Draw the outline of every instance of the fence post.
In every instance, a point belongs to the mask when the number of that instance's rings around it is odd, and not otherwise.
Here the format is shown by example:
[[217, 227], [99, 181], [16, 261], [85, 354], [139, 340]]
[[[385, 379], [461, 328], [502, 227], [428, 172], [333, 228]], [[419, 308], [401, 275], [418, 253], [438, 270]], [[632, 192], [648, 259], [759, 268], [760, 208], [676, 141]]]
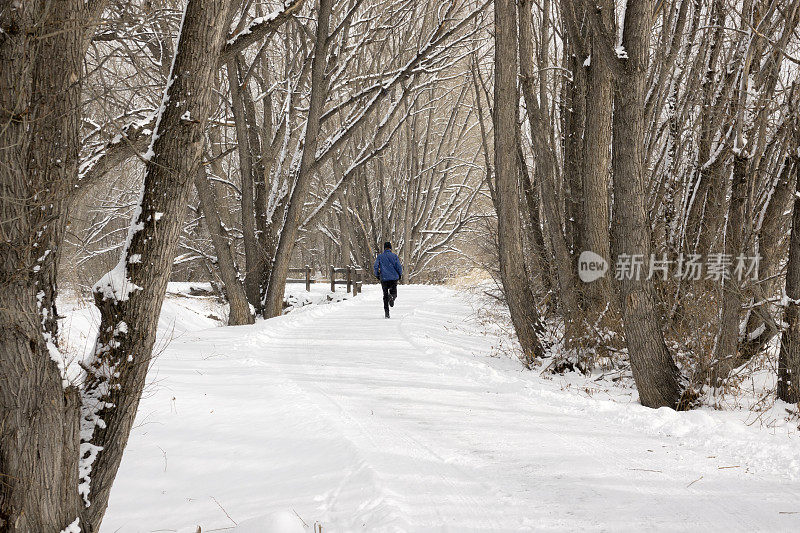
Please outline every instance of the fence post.
[[346, 273], [347, 293], [351, 293], [352, 283], [352, 268], [349, 264], [346, 268]]
[[335, 267], [332, 265], [330, 265], [330, 274], [331, 292], [335, 292]]
[[305, 265], [305, 271], [306, 291], [310, 293], [311, 285], [311, 270], [309, 265]]
[[353, 281], [352, 292], [353, 296], [357, 296], [358, 294], [358, 271], [356, 267], [353, 267]]

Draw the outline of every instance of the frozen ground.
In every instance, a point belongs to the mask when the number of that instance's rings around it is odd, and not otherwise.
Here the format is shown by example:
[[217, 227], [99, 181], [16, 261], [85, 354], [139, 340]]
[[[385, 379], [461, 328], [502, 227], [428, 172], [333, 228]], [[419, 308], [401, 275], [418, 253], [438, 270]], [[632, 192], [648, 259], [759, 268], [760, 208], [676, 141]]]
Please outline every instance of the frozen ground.
[[[460, 531], [591, 530], [800, 531], [800, 439], [795, 424], [747, 425], [745, 413], [702, 410], [686, 413], [641, 408], [626, 388], [591, 389], [574, 376], [545, 379], [506, 356], [492, 357], [501, 339], [478, 323], [465, 295], [440, 287], [402, 285], [392, 321], [383, 319], [378, 287], [366, 287], [362, 296], [330, 305], [309, 305], [277, 319], [237, 328], [217, 328], [203, 299], [169, 298], [162, 317], [163, 338], [172, 338], [155, 363], [103, 525], [103, 532], [195, 531], [198, 524], [206, 531], [312, 531], [317, 522], [325, 531]], [[70, 339], [75, 342], [88, 314], [78, 309]]]

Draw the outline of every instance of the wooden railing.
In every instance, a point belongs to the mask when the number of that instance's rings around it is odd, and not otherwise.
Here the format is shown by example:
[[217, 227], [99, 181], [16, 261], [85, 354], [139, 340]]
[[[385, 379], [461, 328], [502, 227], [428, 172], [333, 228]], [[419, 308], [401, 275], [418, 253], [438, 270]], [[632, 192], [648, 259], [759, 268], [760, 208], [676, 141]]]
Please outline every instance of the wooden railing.
[[[310, 292], [312, 283], [316, 283], [324, 281], [330, 281], [331, 292], [335, 292], [335, 288], [337, 284], [346, 285], [348, 293], [352, 292], [353, 296], [358, 295], [362, 289], [364, 274], [364, 269], [355, 266], [337, 267], [331, 265], [329, 268], [329, 280], [320, 280], [314, 278], [312, 270], [307, 264], [304, 268], [289, 268], [289, 274], [300, 274], [304, 276], [303, 278], [290, 278], [285, 281], [288, 283], [305, 283], [306, 290]], [[341, 279], [337, 279], [337, 274], [344, 274]]]
[[305, 283], [306, 287], [306, 290], [310, 292], [311, 288], [311, 284], [318, 282], [312, 276], [312, 272], [311, 267], [307, 265], [303, 268], [289, 268], [289, 274], [297, 273], [304, 274], [304, 279], [289, 278], [285, 281], [288, 283]]

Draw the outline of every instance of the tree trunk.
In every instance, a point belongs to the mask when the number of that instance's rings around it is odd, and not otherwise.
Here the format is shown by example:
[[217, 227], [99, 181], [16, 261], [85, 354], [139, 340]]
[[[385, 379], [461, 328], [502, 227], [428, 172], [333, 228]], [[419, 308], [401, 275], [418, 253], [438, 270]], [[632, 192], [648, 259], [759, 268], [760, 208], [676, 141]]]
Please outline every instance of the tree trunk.
[[570, 258], [569, 265], [577, 264], [577, 258], [586, 247], [583, 242], [581, 230], [585, 224], [583, 180], [582, 176], [585, 154], [584, 150], [585, 128], [587, 113], [600, 103], [591, 102], [591, 105], [587, 105], [587, 82], [586, 69], [574, 54], [569, 61], [572, 73], [572, 81], [567, 83], [566, 90], [569, 94], [569, 107], [567, 111], [568, 119], [564, 122], [568, 127], [565, 133], [563, 166], [564, 170], [564, 185], [567, 189], [565, 201], [566, 216], [565, 221], [565, 240], [568, 248]]
[[76, 388], [67, 386], [55, 361], [62, 357], [57, 348], [56, 273], [65, 221], [66, 200], [76, 176], [81, 103], [82, 64], [85, 27], [75, 21], [92, 23], [82, 0], [57, 0], [48, 3], [32, 2], [5, 3], [0, 10], [0, 384], [0, 498], [0, 530], [5, 532], [60, 531], [78, 518], [78, 396]]
[[[582, 248], [579, 253], [585, 250], [591, 251], [609, 260], [610, 255], [609, 205], [610, 157], [611, 159], [613, 94], [611, 72], [605, 62], [596, 54], [592, 54], [587, 74], [587, 86], [586, 125], [584, 134], [582, 168], [583, 192], [583, 223], [580, 229]], [[603, 312], [611, 298], [611, 285], [608, 277], [604, 276], [593, 282], [582, 286], [584, 308], [589, 315], [589, 320]], [[613, 3], [609, 0], [602, 0], [601, 21], [610, 33], [613, 27]]]
[[546, 293], [552, 291], [552, 285], [550, 271], [550, 266], [552, 262], [548, 256], [541, 228], [539, 195], [531, 173], [528, 169], [521, 146], [521, 133], [518, 125], [517, 137], [519, 165], [520, 185], [524, 194], [524, 205], [527, 221], [530, 227], [530, 236], [531, 246], [536, 262], [536, 266], [542, 285], [541, 290]]
[[142, 198], [129, 231], [129, 239], [117, 267], [99, 281], [95, 288], [95, 298], [101, 317], [94, 359], [87, 367], [87, 381], [83, 400], [81, 430], [81, 479], [86, 506], [82, 531], [98, 532], [107, 505], [110, 492], [134, 419], [150, 362], [160, 312], [186, 209], [188, 195], [200, 161], [208, 116], [212, 107], [214, 80], [217, 63], [208, 59], [218, 57], [222, 49], [226, 3], [215, 0], [189, 0], [183, 19], [177, 51], [154, 134], [154, 140], [146, 167]]
[[[794, 191], [792, 176], [794, 166], [792, 157], [786, 157], [762, 219], [762, 225], [758, 232], [758, 251], [760, 258], [758, 275], [763, 281], [751, 287], [754, 302], [764, 302], [776, 287], [776, 280], [768, 281], [779, 267], [783, 253], [783, 246], [785, 217], [784, 216]], [[762, 350], [781, 330], [765, 305], [759, 305], [749, 313], [744, 337], [740, 341], [739, 351], [741, 364], [745, 363]]]
[[[702, 84], [703, 99], [699, 117], [700, 131], [697, 166], [699, 167], [695, 188], [691, 193], [691, 201], [685, 229], [685, 250], [690, 253], [707, 254], [718, 229], [709, 218], [706, 206], [709, 201], [713, 202], [718, 196], [712, 195], [712, 187], [716, 189], [724, 189], [723, 185], [721, 157], [717, 156], [712, 162], [712, 146], [716, 133], [716, 117], [722, 104], [714, 106], [716, 93], [719, 89], [716, 83], [716, 65], [722, 50], [723, 33], [725, 21], [724, 4], [723, 0], [714, 0], [711, 17], [714, 30], [711, 34], [708, 58]], [[716, 212], [712, 206], [711, 211]]]
[[[270, 244], [267, 232], [268, 226], [266, 208], [267, 197], [264, 153], [269, 151], [264, 147], [270, 144], [268, 140], [272, 132], [272, 126], [267, 122], [261, 127], [258, 126], [254, 102], [245, 80], [239, 92], [247, 128], [248, 142], [250, 152], [253, 192], [253, 201], [255, 228], [256, 258], [250, 262], [253, 264], [252, 273], [258, 293], [256, 309], [263, 311], [264, 301], [264, 293], [269, 274], [268, 255], [268, 248]], [[239, 59], [237, 63], [240, 79], [244, 80], [243, 65], [243, 60]], [[270, 112], [265, 101], [265, 113]], [[262, 130], [264, 134], [262, 140]]]
[[218, 270], [224, 286], [224, 290], [229, 306], [228, 326], [251, 324], [255, 323], [243, 285], [239, 279], [232, 251], [220, 219], [217, 205], [216, 196], [207, 178], [205, 165], [199, 165], [195, 177], [195, 184], [200, 202], [200, 207], [206, 222], [216, 254]]
[[522, 91], [528, 115], [530, 131], [536, 163], [535, 171], [537, 180], [540, 183], [544, 223], [554, 254], [554, 271], [557, 283], [560, 308], [565, 324], [565, 334], [568, 344], [579, 336], [577, 316], [580, 310], [571, 255], [561, 225], [561, 220], [556, 191], [556, 168], [555, 155], [547, 137], [547, 118], [543, 108], [543, 102], [537, 100], [533, 85], [536, 68], [533, 62], [532, 12], [529, 2], [525, 0], [520, 3], [520, 32], [519, 47], [521, 63], [521, 77]]
[[[613, 155], [612, 162], [614, 181], [614, 255], [619, 262], [621, 257], [637, 255], [647, 260], [650, 256], [650, 223], [647, 208], [648, 191], [645, 172], [644, 155], [645, 123], [644, 111], [652, 6], [650, 0], [627, 1], [622, 45], [628, 56], [619, 59], [619, 72], [616, 79], [613, 124]], [[649, 407], [677, 407], [682, 391], [679, 371], [666, 346], [659, 324], [659, 315], [656, 307], [653, 283], [642, 276], [619, 280], [620, 295], [626, 340], [633, 373], [642, 404]]]
[[328, 39], [332, 0], [319, 0], [317, 27], [311, 76], [311, 92], [309, 108], [304, 135], [304, 141], [300, 163], [290, 198], [271, 271], [265, 301], [264, 318], [279, 316], [282, 312], [282, 305], [286, 281], [292, 253], [302, 215], [303, 207], [310, 183], [311, 168], [315, 161], [322, 113], [328, 90], [325, 75], [327, 60]]
[[[268, 198], [267, 181], [271, 172], [277, 149], [277, 144], [273, 147], [273, 117], [272, 94], [268, 93], [263, 99], [263, 121], [260, 131], [256, 129], [254, 123], [251, 134], [260, 140], [260, 158], [256, 167], [256, 174], [254, 178], [254, 184], [255, 192], [254, 196], [257, 239], [260, 251], [260, 262], [257, 274], [258, 278], [260, 308], [263, 308], [268, 283], [273, 252], [275, 244], [271, 230], [273, 226], [268, 218], [267, 207]], [[248, 116], [252, 116], [255, 123], [255, 113], [253, 101], [248, 92], [245, 107], [248, 111]], [[262, 60], [265, 72], [269, 73], [269, 65], [268, 60], [265, 56]], [[259, 138], [258, 131], [262, 132]], [[264, 84], [268, 84], [268, 78]]]
[[228, 83], [230, 88], [238, 148], [242, 196], [241, 206], [242, 214], [242, 226], [245, 254], [245, 279], [244, 283], [248, 301], [253, 305], [257, 312], [261, 311], [262, 305], [260, 296], [259, 281], [260, 266], [262, 262], [256, 231], [255, 202], [254, 189], [254, 156], [259, 153], [250, 144], [251, 138], [242, 93], [248, 89], [240, 86], [236, 57], [228, 59], [227, 66]]
[[[718, 385], [729, 376], [731, 372], [738, 364], [738, 349], [740, 313], [743, 298], [740, 284], [734, 275], [724, 281], [722, 292], [722, 306], [717, 343], [711, 370], [711, 382]], [[748, 199], [748, 172], [750, 159], [744, 152], [734, 156], [730, 205], [726, 224], [724, 253], [734, 261], [743, 251], [746, 210]]]
[[800, 128], [795, 115], [795, 135], [794, 158], [795, 180], [795, 196], [793, 204], [792, 227], [790, 237], [790, 244], [786, 278], [784, 321], [786, 325], [782, 335], [778, 366], [778, 373], [777, 394], [778, 398], [789, 403], [796, 404], [800, 403]]
[[542, 327], [531, 290], [525, 264], [520, 233], [517, 147], [516, 134], [518, 110], [517, 73], [517, 28], [515, 3], [509, 0], [497, 0], [494, 5], [495, 27], [495, 76], [493, 117], [494, 127], [494, 158], [496, 182], [500, 274], [513, 324], [523, 352], [523, 360], [528, 366], [545, 355], [539, 337]]

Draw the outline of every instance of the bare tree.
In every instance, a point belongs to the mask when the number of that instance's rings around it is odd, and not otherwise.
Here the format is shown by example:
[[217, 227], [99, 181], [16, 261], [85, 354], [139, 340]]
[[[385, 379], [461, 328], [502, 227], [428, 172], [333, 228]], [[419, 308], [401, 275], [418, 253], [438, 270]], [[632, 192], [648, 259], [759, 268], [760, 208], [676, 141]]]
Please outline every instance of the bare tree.
[[512, 319], [523, 353], [523, 359], [528, 366], [545, 354], [539, 338], [542, 328], [529, 282], [520, 233], [518, 176], [519, 177], [516, 134], [518, 110], [517, 71], [517, 16], [515, 3], [504, 0], [497, 0], [495, 4], [495, 63], [493, 125], [494, 137], [494, 168], [496, 187], [501, 278]]
[[[562, 220], [556, 191], [558, 186], [557, 160], [554, 147], [551, 141], [551, 128], [548, 128], [550, 107], [546, 92], [547, 82], [542, 73], [547, 70], [546, 57], [546, 44], [549, 33], [549, 13], [546, 8], [542, 14], [540, 59], [538, 67], [534, 63], [531, 3], [522, 1], [519, 6], [519, 46], [521, 69], [521, 86], [527, 113], [534, 156], [537, 181], [540, 186], [543, 217], [551, 248], [554, 253], [555, 264], [553, 268], [560, 296], [561, 312], [565, 322], [565, 334], [569, 342], [577, 336], [579, 302], [571, 252], [568, 244], [569, 236], [565, 235], [562, 229]], [[538, 97], [534, 84], [537, 78], [539, 82]], [[580, 194], [575, 194], [576, 199], [580, 199]]]
[[285, 281], [298, 228], [302, 215], [303, 201], [307, 193], [311, 168], [314, 163], [324, 104], [327, 96], [327, 85], [325, 81], [325, 71], [327, 64], [327, 50], [329, 35], [329, 27], [332, 0], [320, 0], [313, 59], [311, 69], [311, 92], [309, 108], [303, 139], [302, 154], [296, 168], [297, 172], [285, 217], [284, 228], [281, 233], [265, 302], [267, 316], [277, 316], [282, 312]]
[[795, 185], [795, 197], [793, 201], [793, 208], [785, 288], [785, 310], [784, 315], [785, 329], [782, 335], [778, 363], [778, 377], [777, 394], [778, 398], [792, 404], [800, 403], [800, 121], [797, 114], [798, 93], [799, 89], [796, 81], [791, 90], [795, 98], [795, 104], [790, 108], [794, 111], [792, 120]]
[[[225, 3], [191, 0], [186, 8], [182, 33], [148, 155], [148, 169], [142, 196], [120, 264], [98, 284], [97, 301], [102, 313], [101, 332], [85, 384], [79, 389], [64, 378], [56, 345], [55, 274], [64, 221], [65, 192], [77, 176], [78, 126], [82, 110], [78, 100], [86, 42], [85, 28], [77, 20], [96, 20], [102, 12], [103, 2], [59, 2], [46, 5], [19, 4], [3, 10], [4, 34], [18, 37], [2, 41], [2, 53], [18, 60], [2, 64], [11, 69], [2, 80], [16, 84], [2, 92], [16, 99], [3, 108], [11, 110], [35, 101], [41, 117], [32, 116], [33, 129], [21, 124], [18, 115], [6, 117], [12, 135], [32, 134], [28, 142], [2, 145], [9, 162], [30, 161], [33, 166], [15, 177], [3, 175], [3, 230], [12, 246], [4, 253], [3, 328], [10, 324], [0, 364], [0, 379], [17, 386], [2, 388], [12, 396], [2, 398], [2, 468], [4, 481], [0, 488], [0, 526], [7, 531], [50, 531], [77, 525], [85, 531], [98, 531], [139, 400], [155, 335], [155, 329], [192, 178], [197, 167], [212, 93], [210, 87], [216, 65], [205, 60], [221, 51], [225, 29], [219, 22]], [[14, 30], [21, 27], [38, 27], [41, 36]], [[28, 67], [18, 63], [23, 57], [34, 57]], [[29, 185], [40, 189], [30, 202]], [[21, 149], [34, 151], [25, 157], [17, 157]]]
[[0, 10], [0, 286], [0, 383], [0, 470], [0, 529], [10, 532], [60, 530], [78, 517], [77, 485], [79, 396], [74, 387], [65, 387], [57, 362], [57, 270], [66, 219], [66, 199], [77, 175], [78, 137], [81, 116], [80, 93], [84, 76], [81, 62], [93, 24], [100, 16], [105, 2], [64, 1], [45, 3], [32, 2], [6, 2]]
[[[599, 53], [596, 60], [604, 60], [614, 76], [613, 151], [612, 163], [614, 194], [612, 232], [612, 255], [618, 260], [634, 256], [649, 258], [651, 254], [650, 220], [648, 212], [644, 143], [646, 129], [645, 112], [652, 15], [652, 1], [627, 1], [620, 44], [615, 47], [607, 28], [593, 11], [586, 10], [592, 16], [593, 30], [592, 37]], [[656, 295], [652, 281], [634, 272], [630, 272], [619, 281], [620, 299], [624, 322], [625, 336], [632, 368], [642, 404], [651, 407], [677, 407], [682, 393], [682, 386], [680, 373], [666, 346], [660, 326], [660, 319], [656, 304]]]

